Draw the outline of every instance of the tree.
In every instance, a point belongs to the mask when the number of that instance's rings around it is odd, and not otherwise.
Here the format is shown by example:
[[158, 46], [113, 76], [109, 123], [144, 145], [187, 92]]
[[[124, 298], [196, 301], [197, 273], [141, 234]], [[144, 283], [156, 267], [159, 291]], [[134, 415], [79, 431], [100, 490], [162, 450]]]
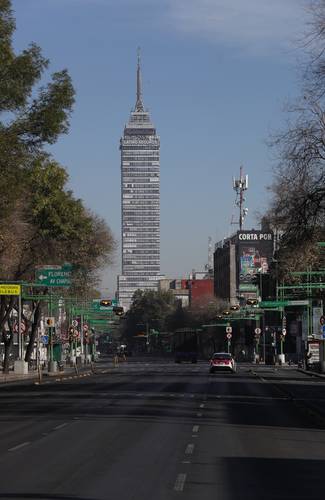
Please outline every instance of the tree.
[[23, 184], [25, 174], [34, 158], [42, 149], [45, 144], [51, 144], [55, 142], [59, 135], [68, 131], [69, 117], [74, 101], [74, 90], [67, 69], [54, 73], [51, 81], [37, 90], [36, 86], [41, 80], [43, 73], [50, 63], [41, 55], [41, 50], [36, 44], [32, 44], [19, 54], [15, 54], [12, 45], [12, 39], [15, 28], [15, 22], [12, 11], [10, 0], [0, 0], [0, 114], [1, 118], [0, 123], [0, 218], [9, 212]]
[[[74, 267], [74, 288], [80, 294], [97, 284], [99, 268], [109, 262], [115, 245], [113, 236], [103, 220], [86, 209], [81, 200], [75, 198], [66, 186], [68, 178], [67, 172], [45, 152], [44, 147], [55, 142], [60, 134], [67, 133], [69, 126], [69, 118], [74, 101], [74, 90], [67, 69], [54, 73], [47, 85], [40, 81], [49, 63], [42, 55], [39, 46], [32, 44], [20, 54], [15, 54], [11, 43], [15, 25], [10, 0], [0, 0], [0, 231], [0, 280], [33, 280], [36, 265], [71, 263]], [[5, 344], [5, 369], [8, 369], [9, 354], [12, 343], [12, 311], [18, 307], [14, 298], [0, 297], [0, 331]], [[41, 312], [40, 301], [31, 301], [31, 318], [25, 318], [31, 328], [30, 344], [26, 354], [26, 361], [30, 355]]]
[[174, 297], [171, 291], [137, 290], [134, 295], [131, 307], [127, 313], [125, 318], [123, 330], [126, 337], [131, 338], [142, 328], [145, 332], [150, 328], [154, 328], [160, 331], [165, 329], [168, 316], [175, 310], [176, 305]]
[[289, 117], [286, 130], [274, 136], [270, 144], [277, 150], [277, 164], [275, 170], [274, 181], [270, 188], [272, 199], [268, 216], [273, 225], [282, 233], [280, 247], [277, 255], [279, 263], [278, 269], [282, 277], [289, 271], [315, 266], [319, 258], [316, 242], [324, 238], [325, 220], [325, 92], [325, 0], [316, 0], [311, 7], [311, 15], [310, 31], [307, 41], [308, 58], [303, 72], [302, 87], [302, 96], [293, 104], [288, 107]]
[[[114, 238], [105, 222], [88, 211], [79, 199], [75, 199], [72, 193], [65, 188], [68, 178], [66, 171], [54, 161], [47, 158], [39, 159], [29, 171], [22, 194], [24, 202], [18, 199], [11, 213], [2, 222], [2, 232], [4, 245], [0, 246], [0, 278], [33, 281], [35, 270], [35, 266], [45, 264], [62, 264], [66, 262], [73, 264], [73, 292], [80, 295], [84, 294], [98, 282], [97, 272], [105, 264], [109, 262], [115, 246]], [[25, 321], [30, 328], [30, 339], [26, 354], [26, 361], [30, 360], [41, 312], [41, 302], [32, 300], [30, 304], [32, 320], [25, 317]], [[48, 293], [47, 289], [43, 289], [39, 295]]]

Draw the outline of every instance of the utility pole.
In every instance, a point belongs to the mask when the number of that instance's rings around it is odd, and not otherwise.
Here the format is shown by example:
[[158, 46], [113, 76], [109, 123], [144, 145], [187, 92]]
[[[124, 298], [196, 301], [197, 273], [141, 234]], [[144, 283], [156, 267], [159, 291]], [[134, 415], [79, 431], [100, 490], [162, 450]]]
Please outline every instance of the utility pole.
[[[248, 208], [244, 208], [243, 204], [244, 204], [245, 200], [244, 195], [244, 191], [248, 190], [248, 175], [244, 176], [243, 171], [243, 166], [240, 166], [240, 175], [238, 180], [233, 177], [233, 188], [236, 192], [236, 199], [235, 203], [239, 208], [239, 220], [238, 222], [240, 231], [242, 229], [244, 220], [248, 212]], [[238, 224], [235, 221], [234, 224]]]

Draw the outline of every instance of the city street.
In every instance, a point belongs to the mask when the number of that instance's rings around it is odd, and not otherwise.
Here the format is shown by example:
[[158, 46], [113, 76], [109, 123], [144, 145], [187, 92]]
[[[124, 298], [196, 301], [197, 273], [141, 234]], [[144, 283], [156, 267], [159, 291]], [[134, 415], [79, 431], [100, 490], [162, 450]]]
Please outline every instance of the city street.
[[112, 372], [111, 364], [97, 363], [98, 374], [74, 380], [50, 381], [40, 386], [30, 382], [0, 385], [1, 424], [0, 435], [0, 498], [140, 500], [197, 499], [239, 500], [284, 499], [321, 499], [325, 490], [325, 379], [308, 376], [291, 367], [278, 368], [240, 364], [236, 374], [224, 373], [209, 374], [207, 362], [177, 365], [170, 361], [132, 358]]

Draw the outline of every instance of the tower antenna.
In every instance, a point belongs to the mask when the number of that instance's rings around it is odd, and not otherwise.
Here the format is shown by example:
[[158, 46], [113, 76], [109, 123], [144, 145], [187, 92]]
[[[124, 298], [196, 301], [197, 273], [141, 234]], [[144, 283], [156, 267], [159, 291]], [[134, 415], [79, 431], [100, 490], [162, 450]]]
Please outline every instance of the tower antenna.
[[243, 166], [240, 166], [240, 175], [238, 180], [233, 177], [233, 188], [236, 193], [236, 199], [235, 203], [239, 208], [239, 222], [232, 222], [232, 224], [239, 224], [239, 229], [242, 230], [244, 220], [248, 212], [248, 208], [244, 208], [243, 204], [246, 200], [244, 197], [244, 193], [248, 188], [248, 175], [244, 176], [243, 171]]

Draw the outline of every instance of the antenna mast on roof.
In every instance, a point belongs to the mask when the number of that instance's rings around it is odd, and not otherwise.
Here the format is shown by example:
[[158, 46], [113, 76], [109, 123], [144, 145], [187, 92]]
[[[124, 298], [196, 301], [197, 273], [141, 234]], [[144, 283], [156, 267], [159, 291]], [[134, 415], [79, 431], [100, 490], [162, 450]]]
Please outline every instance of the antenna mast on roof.
[[244, 191], [248, 190], [248, 175], [244, 176], [243, 171], [243, 166], [240, 167], [240, 176], [238, 180], [233, 177], [233, 188], [236, 192], [236, 199], [235, 203], [239, 208], [239, 222], [232, 222], [232, 224], [239, 224], [239, 229], [242, 230], [244, 220], [248, 212], [248, 208], [243, 208], [243, 204], [246, 200], [244, 197]]

